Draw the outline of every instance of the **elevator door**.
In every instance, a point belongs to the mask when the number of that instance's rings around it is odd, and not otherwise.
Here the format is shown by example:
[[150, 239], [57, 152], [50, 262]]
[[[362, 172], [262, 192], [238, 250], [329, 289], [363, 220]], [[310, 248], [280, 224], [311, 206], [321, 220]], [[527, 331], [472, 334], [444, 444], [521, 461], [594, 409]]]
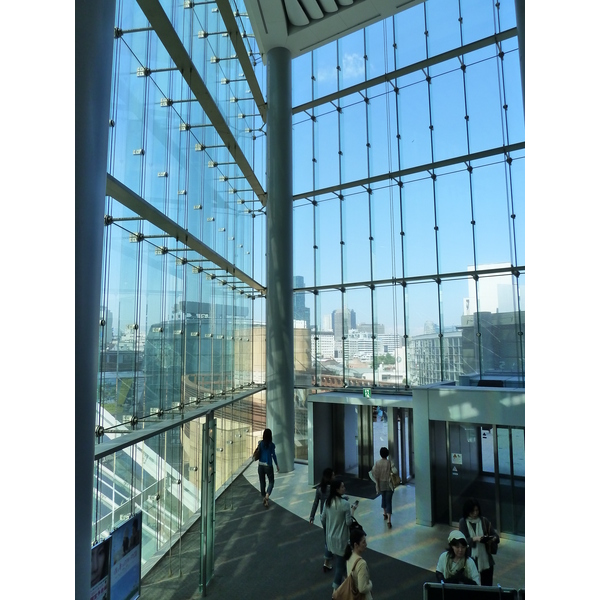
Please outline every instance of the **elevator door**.
[[467, 423], [448, 423], [449, 443], [450, 496], [451, 522], [456, 524], [463, 516], [463, 504], [469, 498], [473, 497], [479, 501], [483, 515], [489, 518], [496, 525], [498, 521], [496, 517], [496, 490], [493, 427], [489, 425], [479, 425]]

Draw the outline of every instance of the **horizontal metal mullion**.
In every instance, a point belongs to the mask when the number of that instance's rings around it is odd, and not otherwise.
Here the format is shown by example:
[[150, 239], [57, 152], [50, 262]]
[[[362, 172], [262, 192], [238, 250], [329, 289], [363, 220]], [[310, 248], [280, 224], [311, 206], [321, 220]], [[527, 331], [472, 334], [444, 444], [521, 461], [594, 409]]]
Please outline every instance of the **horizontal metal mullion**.
[[264, 293], [267, 289], [229, 262], [174, 221], [169, 218], [111, 175], [107, 173], [107, 182], [106, 193], [134, 212], [166, 233], [213, 263], [224, 271], [230, 274], [260, 293]]
[[138, 4], [188, 85], [236, 163], [257, 196], [266, 206], [266, 195], [251, 166], [244, 155], [219, 108], [213, 99], [168, 17], [158, 0], [137, 0]]
[[[256, 393], [266, 390], [266, 386], [263, 385], [243, 392], [232, 398], [204, 405], [185, 414], [174, 413], [174, 419], [167, 421], [163, 421], [147, 425], [142, 429], [125, 434], [120, 435], [117, 439], [107, 442], [95, 445], [95, 461], [104, 458], [162, 433], [165, 433], [182, 425], [247, 397]], [[110, 434], [110, 430], [105, 433]]]
[[372, 177], [327, 187], [294, 195], [293, 200], [307, 199], [330, 193], [335, 193], [347, 189], [364, 186], [369, 186], [374, 183], [402, 177], [413, 174], [441, 168], [464, 162], [468, 162], [480, 159], [524, 149], [526, 143], [521, 142], [513, 144], [444, 160], [425, 164]]
[[293, 293], [309, 293], [333, 290], [348, 289], [352, 289], [364, 287], [391, 285], [398, 285], [428, 281], [434, 281], [438, 280], [442, 281], [460, 278], [469, 278], [500, 274], [513, 274], [515, 271], [521, 274], [525, 273], [525, 266], [520, 266], [514, 267], [510, 266], [508, 267], [502, 267], [469, 271], [464, 271], [442, 274], [434, 274], [417, 276], [401, 277], [369, 281], [346, 283], [331, 284], [300, 288], [293, 288]]
[[334, 102], [339, 99], [396, 79], [414, 72], [426, 69], [431, 66], [469, 53], [488, 46], [517, 36], [517, 27], [487, 37], [477, 41], [428, 58], [413, 64], [382, 75], [372, 79], [338, 91], [292, 108], [292, 115], [307, 111], [321, 105]]

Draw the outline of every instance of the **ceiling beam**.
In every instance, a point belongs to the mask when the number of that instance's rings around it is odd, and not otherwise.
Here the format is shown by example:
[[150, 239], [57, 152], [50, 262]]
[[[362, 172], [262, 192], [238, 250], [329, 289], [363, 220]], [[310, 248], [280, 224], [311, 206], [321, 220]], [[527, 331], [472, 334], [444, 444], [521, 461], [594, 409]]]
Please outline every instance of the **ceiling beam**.
[[145, 200], [111, 175], [107, 174], [106, 194], [114, 199], [166, 233], [213, 263], [227, 273], [233, 276], [261, 294], [265, 294], [266, 288], [257, 282], [198, 239], [181, 226]]
[[244, 155], [220, 110], [212, 97], [169, 19], [158, 0], [137, 0], [138, 4], [163, 45], [201, 106], [205, 113], [252, 189], [263, 205], [266, 206], [266, 195], [251, 166]]
[[265, 124], [267, 120], [267, 105], [256, 77], [254, 69], [249, 57], [248, 52], [231, 7], [229, 0], [216, 0], [216, 3], [235, 50], [239, 62], [262, 119]]

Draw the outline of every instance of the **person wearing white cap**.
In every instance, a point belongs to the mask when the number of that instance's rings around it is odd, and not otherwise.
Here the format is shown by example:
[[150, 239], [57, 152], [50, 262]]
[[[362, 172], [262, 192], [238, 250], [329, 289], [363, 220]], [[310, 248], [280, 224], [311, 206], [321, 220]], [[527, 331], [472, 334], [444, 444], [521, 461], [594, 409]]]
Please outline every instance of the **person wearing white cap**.
[[476, 565], [472, 558], [466, 556], [467, 546], [467, 541], [463, 533], [457, 530], [453, 530], [448, 537], [449, 548], [440, 555], [436, 569], [436, 574], [438, 581], [448, 583], [461, 583], [475, 585], [481, 585], [480, 575]]

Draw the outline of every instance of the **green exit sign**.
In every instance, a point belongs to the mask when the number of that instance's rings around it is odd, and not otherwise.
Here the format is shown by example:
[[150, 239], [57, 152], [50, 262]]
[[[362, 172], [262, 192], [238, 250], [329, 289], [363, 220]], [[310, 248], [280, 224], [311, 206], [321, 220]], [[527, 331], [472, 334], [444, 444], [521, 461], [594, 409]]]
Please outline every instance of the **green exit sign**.
[[363, 397], [367, 398], [371, 398], [371, 389], [369, 388], [363, 388]]

